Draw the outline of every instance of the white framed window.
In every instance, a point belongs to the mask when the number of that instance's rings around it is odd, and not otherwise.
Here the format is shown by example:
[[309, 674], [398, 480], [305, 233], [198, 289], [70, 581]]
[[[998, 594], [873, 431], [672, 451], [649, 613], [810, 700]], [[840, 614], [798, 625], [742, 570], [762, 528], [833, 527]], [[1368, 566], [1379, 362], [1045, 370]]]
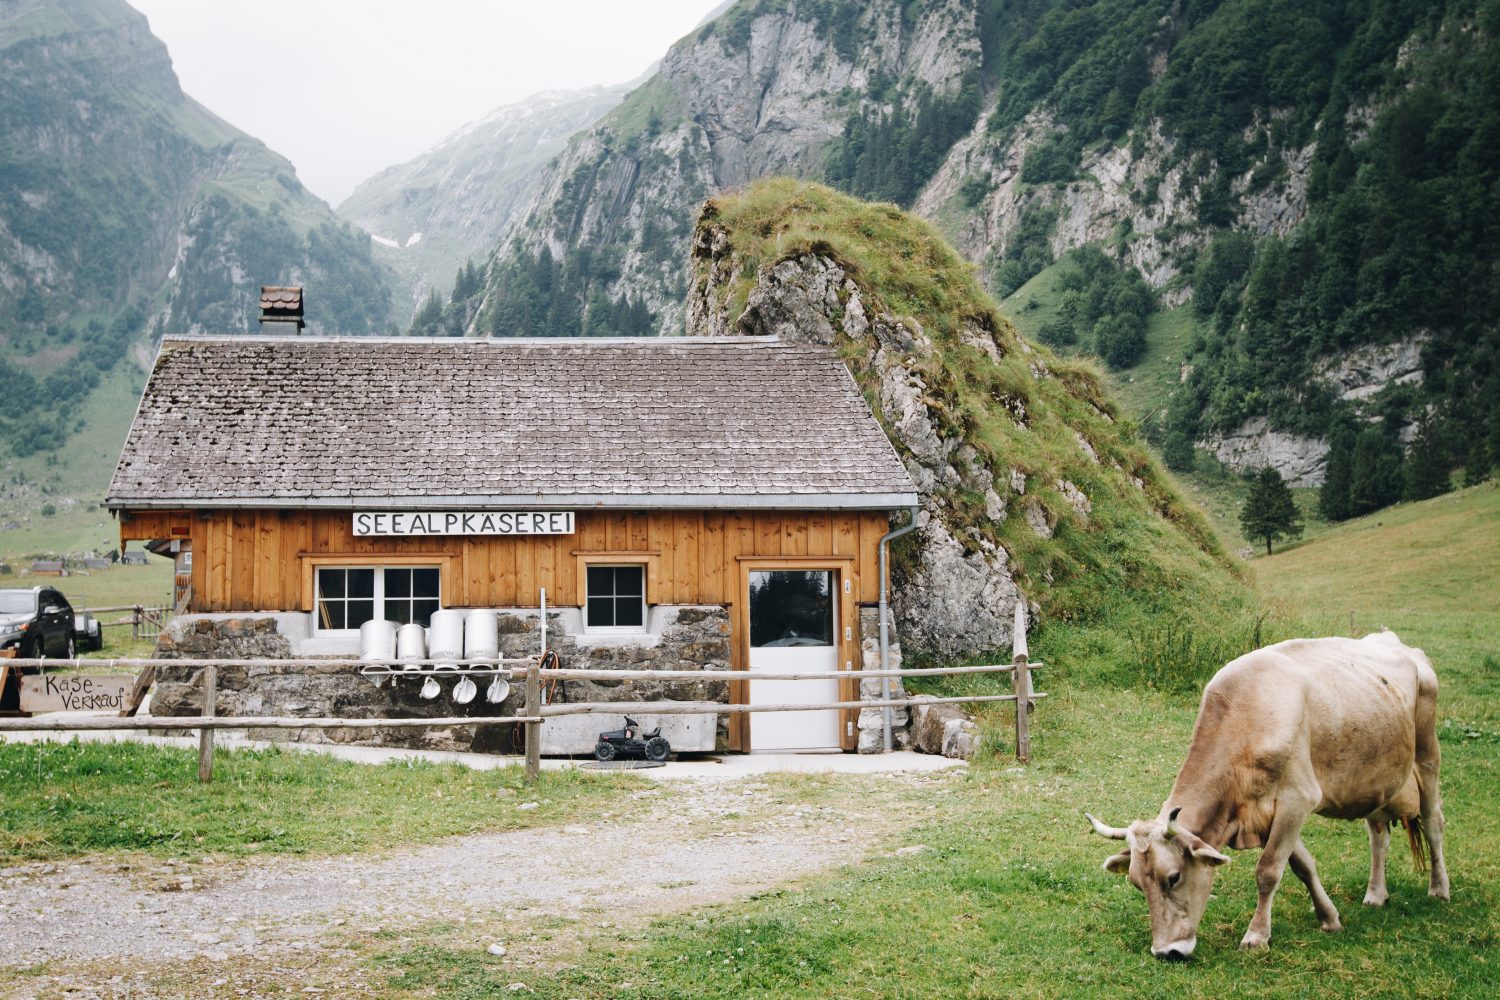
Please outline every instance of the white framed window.
[[586, 569], [585, 627], [588, 632], [643, 632], [646, 626], [645, 565], [633, 564], [629, 565], [589, 565]]
[[412, 623], [428, 626], [432, 613], [441, 607], [441, 575], [438, 567], [406, 566], [389, 567], [355, 566], [318, 566], [315, 575], [315, 632], [319, 634], [355, 633], [364, 623], [379, 617], [401, 624]]

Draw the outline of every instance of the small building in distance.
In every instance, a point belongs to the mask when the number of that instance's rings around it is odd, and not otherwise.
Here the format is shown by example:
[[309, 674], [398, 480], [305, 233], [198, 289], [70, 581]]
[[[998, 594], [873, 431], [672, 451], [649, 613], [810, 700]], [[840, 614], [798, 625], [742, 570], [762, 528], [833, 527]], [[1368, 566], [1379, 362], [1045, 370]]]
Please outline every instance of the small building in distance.
[[[184, 617], [164, 642], [163, 655], [354, 655], [367, 622], [428, 625], [438, 609], [497, 610], [502, 650], [531, 656], [538, 652], [538, 610], [545, 590], [550, 644], [569, 666], [703, 670], [703, 682], [615, 683], [566, 682], [560, 696], [577, 701], [661, 699], [776, 704], [859, 700], [858, 684], [837, 676], [865, 664], [878, 632], [879, 546], [893, 515], [916, 507], [917, 491], [844, 363], [831, 350], [758, 337], [506, 340], [236, 336], [167, 338], [162, 345], [105, 501], [120, 519], [122, 541], [170, 542], [187, 585]], [[683, 749], [871, 750], [872, 711], [831, 710], [721, 715], [707, 744]], [[289, 704], [308, 715], [421, 712], [407, 684], [379, 690], [349, 671], [319, 673], [293, 695], [286, 683], [232, 693], [248, 714], [272, 714]], [[827, 672], [828, 682], [714, 682], [712, 671], [730, 668]], [[154, 705], [190, 707], [189, 681], [165, 678]], [[583, 716], [588, 744], [619, 717]], [[470, 714], [495, 714], [480, 698]]]

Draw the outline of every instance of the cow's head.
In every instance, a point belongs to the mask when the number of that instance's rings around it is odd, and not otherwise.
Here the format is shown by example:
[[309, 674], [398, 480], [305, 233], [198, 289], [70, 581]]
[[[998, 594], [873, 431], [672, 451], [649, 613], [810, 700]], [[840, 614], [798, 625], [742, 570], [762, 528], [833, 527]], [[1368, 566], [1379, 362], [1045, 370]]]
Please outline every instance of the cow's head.
[[1125, 875], [1147, 898], [1152, 930], [1152, 954], [1162, 960], [1181, 961], [1191, 956], [1196, 944], [1196, 932], [1209, 898], [1215, 869], [1230, 860], [1193, 833], [1179, 826], [1176, 821], [1181, 808], [1174, 808], [1165, 822], [1137, 820], [1127, 828], [1108, 827], [1089, 814], [1085, 814], [1099, 835], [1128, 842], [1126, 849], [1106, 860], [1104, 870]]

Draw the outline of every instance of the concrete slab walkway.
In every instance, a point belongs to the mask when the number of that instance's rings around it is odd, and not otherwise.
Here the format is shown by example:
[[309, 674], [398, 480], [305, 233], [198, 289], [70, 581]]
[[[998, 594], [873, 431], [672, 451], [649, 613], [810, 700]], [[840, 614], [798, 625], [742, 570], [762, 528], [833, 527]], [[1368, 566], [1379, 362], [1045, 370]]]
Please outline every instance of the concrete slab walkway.
[[[753, 754], [691, 755], [667, 762], [664, 766], [622, 772], [659, 781], [686, 779], [736, 780], [756, 775], [778, 773], [873, 774], [907, 772], [928, 772], [967, 767], [965, 762], [932, 755], [899, 751], [886, 754]], [[520, 756], [282, 741], [251, 740], [219, 734], [214, 745], [226, 749], [279, 747], [289, 751], [322, 754], [357, 763], [374, 764], [405, 760], [454, 763], [477, 770], [490, 770], [524, 764]], [[133, 731], [63, 731], [59, 732], [10, 732], [0, 735], [0, 742], [136, 742], [196, 749], [196, 734], [164, 737]], [[587, 760], [544, 758], [541, 766], [551, 771], [577, 767]]]

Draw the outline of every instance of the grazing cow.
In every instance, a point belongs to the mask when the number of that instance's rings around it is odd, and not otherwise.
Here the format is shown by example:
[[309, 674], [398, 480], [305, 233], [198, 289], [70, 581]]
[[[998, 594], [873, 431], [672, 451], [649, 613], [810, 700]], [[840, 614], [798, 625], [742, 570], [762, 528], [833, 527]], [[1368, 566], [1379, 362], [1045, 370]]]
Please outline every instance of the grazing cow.
[[1365, 904], [1380, 907], [1387, 899], [1385, 868], [1391, 822], [1404, 824], [1418, 870], [1423, 867], [1422, 838], [1430, 855], [1430, 896], [1449, 898], [1442, 843], [1444, 822], [1439, 789], [1440, 752], [1435, 727], [1437, 678], [1426, 656], [1387, 631], [1360, 638], [1291, 639], [1247, 654], [1225, 665], [1205, 687], [1188, 754], [1159, 817], [1115, 829], [1086, 814], [1099, 835], [1128, 842], [1127, 849], [1105, 861], [1105, 871], [1125, 874], [1147, 897], [1152, 929], [1152, 953], [1163, 960], [1186, 960], [1195, 948], [1197, 928], [1209, 898], [1215, 868], [1229, 861], [1222, 848], [1263, 848], [1256, 869], [1258, 904], [1240, 947], [1264, 947], [1270, 939], [1272, 901], [1287, 862], [1307, 886], [1323, 931], [1341, 930], [1338, 912], [1320, 884], [1313, 859], [1301, 839], [1301, 829], [1310, 813], [1367, 822], [1371, 847], [1371, 868]]

